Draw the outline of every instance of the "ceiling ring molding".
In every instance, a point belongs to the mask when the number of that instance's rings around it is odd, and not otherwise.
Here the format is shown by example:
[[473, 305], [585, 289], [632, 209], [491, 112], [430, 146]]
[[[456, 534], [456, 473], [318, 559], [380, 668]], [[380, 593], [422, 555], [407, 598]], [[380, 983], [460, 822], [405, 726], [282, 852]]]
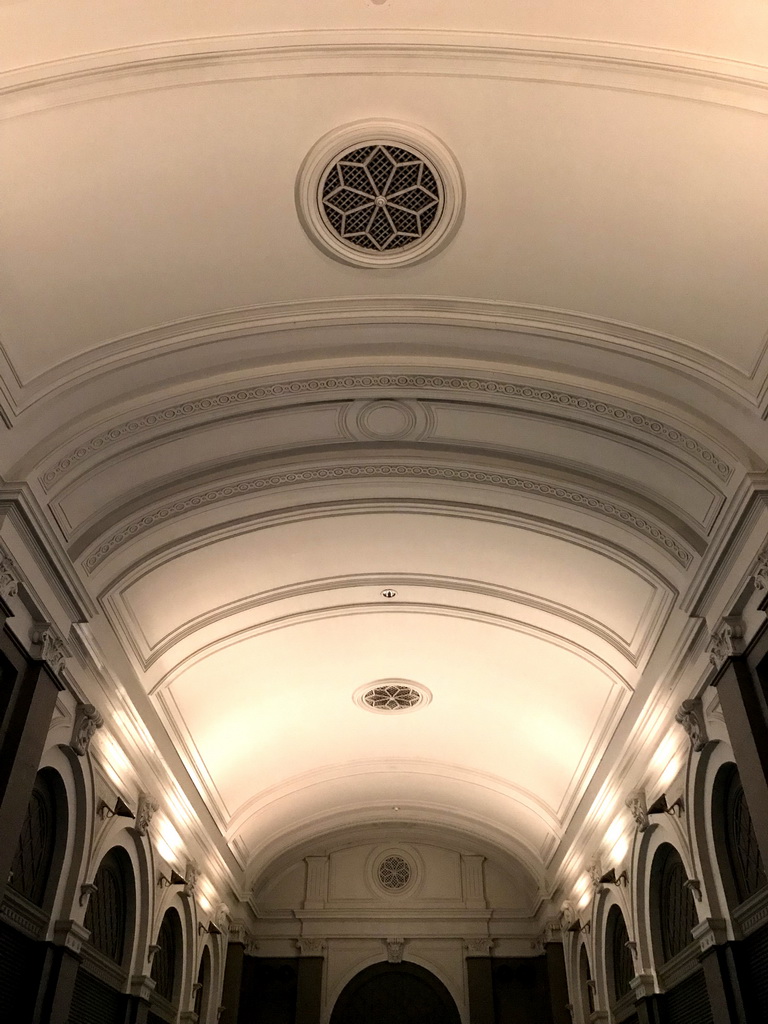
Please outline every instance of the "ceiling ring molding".
[[505, 80], [533, 80], [644, 93], [761, 111], [768, 110], [765, 67], [722, 57], [601, 40], [480, 32], [399, 30], [377, 31], [348, 31], [342, 41], [329, 31], [292, 31], [164, 42], [96, 52], [6, 71], [0, 78], [0, 93], [17, 102], [6, 104], [6, 117], [22, 116], [32, 111], [109, 96], [188, 84], [228, 81], [360, 74], [401, 75], [406, 61], [409, 75], [494, 78]]
[[693, 551], [649, 516], [588, 490], [509, 473], [438, 465], [417, 465], [398, 463], [374, 463], [315, 467], [258, 475], [238, 482], [212, 485], [159, 505], [151, 510], [136, 516], [114, 531], [81, 561], [88, 576], [119, 548], [157, 526], [216, 504], [281, 488], [323, 482], [381, 479], [452, 481], [461, 484], [489, 486], [569, 505], [609, 519], [636, 532], [657, 545], [683, 569], [692, 563]]
[[[622, 431], [630, 431], [681, 453], [705, 467], [725, 483], [730, 479], [734, 468], [711, 448], [690, 434], [654, 416], [572, 390], [463, 374], [372, 372], [333, 375], [249, 386], [209, 393], [142, 414], [95, 433], [78, 445], [71, 447], [38, 478], [46, 492], [90, 459], [117, 444], [132, 441], [147, 432], [165, 427], [183, 430], [190, 419], [210, 417], [220, 411], [241, 413], [243, 409], [263, 404], [306, 398], [318, 400], [329, 394], [417, 392], [444, 395], [451, 400], [465, 396], [530, 405], [559, 415], [572, 414], [612, 425]], [[348, 414], [349, 425], [360, 438], [375, 436], [370, 427], [371, 406], [365, 405]], [[387, 402], [402, 409], [405, 435], [419, 426], [423, 432], [426, 427], [411, 406], [407, 412], [396, 399], [386, 398]]]

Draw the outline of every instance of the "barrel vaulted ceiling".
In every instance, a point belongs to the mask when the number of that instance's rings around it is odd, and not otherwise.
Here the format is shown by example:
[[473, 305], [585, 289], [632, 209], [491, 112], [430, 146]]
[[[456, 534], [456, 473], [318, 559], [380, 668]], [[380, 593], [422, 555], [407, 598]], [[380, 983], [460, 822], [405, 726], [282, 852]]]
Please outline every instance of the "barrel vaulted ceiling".
[[[571, 863], [573, 844], [629, 749], [662, 723], [703, 620], [711, 581], [764, 481], [768, 251], [767, 7], [756, 2], [521, 4], [418, 0], [49, 4], [0, 3], [3, 180], [0, 387], [2, 493], [22, 499], [89, 611], [87, 629], [191, 798], [209, 817], [212, 838], [251, 880], [285, 852], [355, 827], [434, 828], [508, 853], [545, 889]], [[347, 126], [384, 120], [437, 140], [454, 159], [462, 197], [455, 231], [438, 250], [411, 265], [361, 267], [332, 257], [309, 237], [301, 204], [300, 169], [319, 140]], [[429, 691], [432, 702], [410, 713], [371, 714], [352, 700], [357, 689], [382, 680], [405, 680]]]

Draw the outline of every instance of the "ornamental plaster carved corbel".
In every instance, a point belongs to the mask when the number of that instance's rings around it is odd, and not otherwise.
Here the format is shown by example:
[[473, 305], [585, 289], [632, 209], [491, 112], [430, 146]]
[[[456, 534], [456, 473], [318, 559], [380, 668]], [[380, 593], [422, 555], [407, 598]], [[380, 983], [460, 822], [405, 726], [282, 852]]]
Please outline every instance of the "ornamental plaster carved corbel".
[[709, 738], [707, 733], [705, 717], [701, 699], [689, 699], [683, 701], [675, 717], [676, 721], [684, 728], [691, 742], [694, 752], [700, 752], [706, 745]]
[[326, 947], [326, 942], [324, 938], [314, 937], [300, 937], [296, 942], [296, 946], [301, 956], [322, 956]]
[[229, 931], [231, 923], [231, 913], [230, 908], [225, 902], [220, 902], [215, 909], [214, 916], [214, 922], [220, 929]]
[[190, 898], [194, 898], [196, 894], [200, 872], [199, 868], [196, 863], [188, 860], [184, 874], [185, 881], [181, 895]]
[[15, 563], [11, 557], [0, 548], [0, 598], [9, 599], [17, 596], [20, 583], [22, 582], [20, 573]]
[[98, 892], [98, 887], [93, 883], [83, 883], [80, 888], [79, 904], [81, 907], [85, 906], [92, 895]]
[[765, 546], [758, 555], [751, 574], [752, 581], [755, 589], [761, 591], [768, 590], [768, 546]]
[[494, 944], [494, 940], [487, 936], [466, 938], [464, 941], [464, 948], [467, 954], [471, 956], [490, 956]]
[[629, 809], [635, 823], [637, 832], [645, 832], [649, 826], [650, 822], [648, 814], [646, 797], [644, 789], [638, 789], [631, 792], [626, 799], [626, 805]]
[[93, 704], [77, 704], [72, 735], [70, 742], [70, 746], [78, 756], [86, 756], [90, 743], [97, 729], [101, 728], [105, 721]]
[[577, 917], [576, 911], [571, 901], [565, 900], [561, 905], [559, 917], [559, 925], [562, 932], [566, 931], [576, 923]]
[[35, 624], [30, 631], [30, 636], [33, 657], [45, 661], [56, 675], [60, 674], [65, 666], [66, 659], [71, 657], [71, 652], [58, 632], [50, 622], [41, 622]]
[[598, 891], [602, 891], [603, 885], [600, 880], [603, 874], [600, 861], [596, 858], [589, 866], [587, 870], [591, 880], [594, 890]]
[[683, 882], [684, 888], [691, 892], [697, 902], [702, 902], [702, 889], [700, 879], [691, 878], [693, 879], [687, 879]]
[[147, 793], [141, 792], [139, 795], [138, 805], [134, 825], [134, 831], [140, 836], [146, 836], [154, 814], [158, 809], [158, 803]]
[[258, 942], [251, 940], [244, 942], [244, 955], [254, 957], [258, 956], [260, 947]]
[[404, 938], [389, 938], [384, 940], [387, 952], [387, 959], [389, 963], [398, 964], [402, 962], [403, 953], [405, 942]]
[[745, 622], [738, 616], [725, 616], [720, 622], [718, 626], [711, 636], [707, 648], [710, 662], [716, 669], [720, 669], [727, 659], [744, 653], [745, 645], [744, 639], [745, 633]]

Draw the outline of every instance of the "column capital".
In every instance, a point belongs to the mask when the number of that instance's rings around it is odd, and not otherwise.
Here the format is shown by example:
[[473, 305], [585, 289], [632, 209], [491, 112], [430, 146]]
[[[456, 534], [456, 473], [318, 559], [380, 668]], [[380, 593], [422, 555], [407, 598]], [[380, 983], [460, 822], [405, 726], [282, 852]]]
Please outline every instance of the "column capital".
[[630, 980], [630, 986], [634, 994], [636, 1001], [651, 996], [657, 993], [657, 981], [654, 972], [644, 972], [636, 976]]
[[135, 997], [149, 1003], [151, 995], [155, 988], [156, 983], [154, 979], [147, 975], [134, 975], [130, 981], [130, 994]]
[[87, 941], [90, 935], [90, 931], [81, 924], [73, 920], [61, 920], [54, 923], [54, 945], [62, 946], [74, 954], [79, 955], [83, 942]]
[[693, 938], [699, 942], [702, 954], [716, 945], [721, 945], [728, 941], [728, 934], [727, 923], [724, 919], [716, 918], [707, 918], [695, 925], [691, 931]]
[[296, 942], [296, 946], [301, 956], [322, 956], [326, 947], [326, 939], [318, 937], [300, 937]]

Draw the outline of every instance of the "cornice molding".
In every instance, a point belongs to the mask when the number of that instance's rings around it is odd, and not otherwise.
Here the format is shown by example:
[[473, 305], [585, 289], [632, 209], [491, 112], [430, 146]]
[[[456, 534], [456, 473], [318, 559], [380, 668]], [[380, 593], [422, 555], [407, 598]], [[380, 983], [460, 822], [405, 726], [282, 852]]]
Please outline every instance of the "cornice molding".
[[696, 438], [657, 417], [573, 390], [464, 374], [443, 374], [408, 372], [374, 372], [341, 374], [280, 381], [210, 392], [148, 412], [103, 429], [68, 450], [38, 478], [46, 492], [89, 459], [118, 444], [162, 428], [183, 429], [190, 420], [208, 420], [219, 412], [241, 414], [244, 409], [305, 399], [317, 401], [332, 395], [402, 393], [445, 397], [452, 401], [462, 397], [534, 406], [554, 415], [574, 414], [580, 418], [595, 419], [620, 431], [639, 434], [670, 447], [696, 461], [724, 482], [730, 479], [734, 468], [708, 446]]
[[11, 117], [72, 102], [205, 80], [216, 70], [216, 81], [307, 77], [332, 71], [336, 74], [403, 74], [403, 61], [412, 62], [407, 74], [550, 81], [667, 96], [755, 110], [768, 109], [765, 91], [768, 75], [765, 67], [721, 57], [607, 41], [545, 36], [439, 30], [375, 30], [291, 31], [191, 39], [120, 48], [15, 69], [0, 76], [0, 93], [18, 99], [6, 116]]
[[108, 558], [125, 544], [144, 534], [157, 525], [165, 524], [186, 514], [217, 505], [222, 502], [256, 495], [284, 487], [299, 486], [320, 482], [385, 479], [398, 480], [418, 480], [488, 486], [566, 504], [590, 514], [596, 514], [634, 531], [660, 547], [666, 555], [684, 569], [692, 563], [693, 552], [649, 516], [588, 490], [509, 473], [448, 466], [384, 462], [363, 464], [341, 464], [262, 474], [238, 481], [211, 485], [158, 505], [128, 520], [93, 549], [81, 562], [85, 571], [90, 576]]

